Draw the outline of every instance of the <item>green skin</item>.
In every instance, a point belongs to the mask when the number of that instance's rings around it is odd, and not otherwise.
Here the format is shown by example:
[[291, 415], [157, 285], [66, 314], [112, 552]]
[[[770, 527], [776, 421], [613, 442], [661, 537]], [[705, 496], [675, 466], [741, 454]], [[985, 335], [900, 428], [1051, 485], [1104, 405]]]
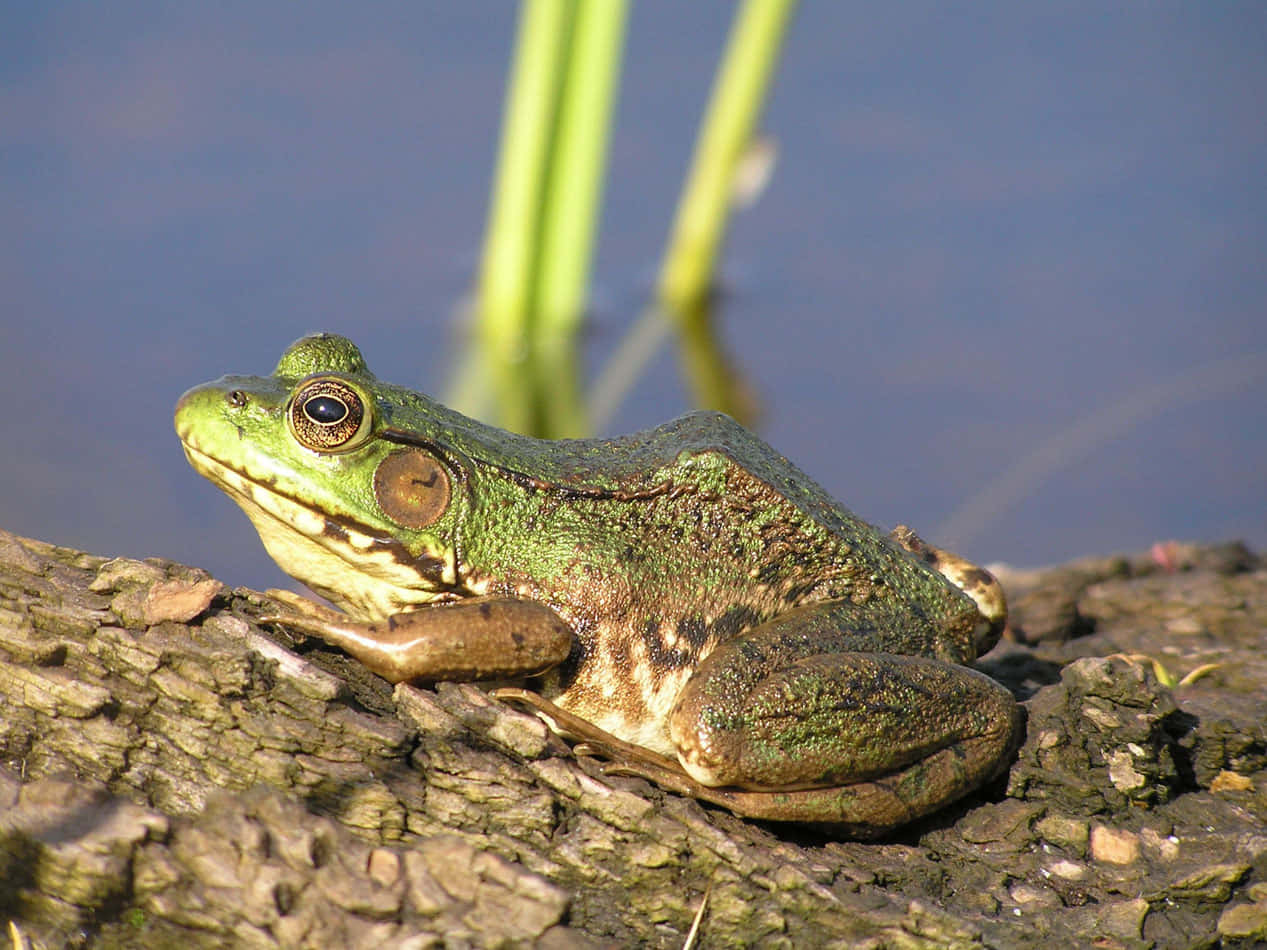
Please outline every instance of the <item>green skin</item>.
[[1003, 771], [1020, 733], [1019, 709], [1009, 691], [967, 666], [996, 642], [1006, 614], [1002, 594], [990, 575], [899, 528], [889, 537], [853, 515], [771, 448], [722, 414], [695, 412], [648, 431], [613, 440], [540, 441], [488, 427], [406, 389], [375, 380], [355, 346], [341, 337], [318, 334], [291, 345], [270, 377], [225, 377], [184, 394], [174, 420], [191, 464], [243, 506], [278, 565], [344, 610], [341, 614], [291, 595], [281, 622], [334, 643], [392, 681], [532, 677], [534, 689], [497, 692], [542, 710], [559, 730], [587, 741], [628, 771], [751, 817], [831, 825], [844, 834], [873, 837], [955, 800]]

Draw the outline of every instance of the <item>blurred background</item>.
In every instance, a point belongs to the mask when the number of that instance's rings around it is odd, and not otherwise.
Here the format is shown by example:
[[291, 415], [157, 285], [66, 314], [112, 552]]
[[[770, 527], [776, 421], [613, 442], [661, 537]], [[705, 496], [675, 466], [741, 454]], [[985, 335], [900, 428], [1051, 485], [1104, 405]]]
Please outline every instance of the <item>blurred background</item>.
[[[734, 219], [721, 266], [720, 333], [762, 406], [758, 432], [860, 515], [887, 527], [901, 521], [977, 560], [1031, 565], [1141, 547], [1165, 538], [1267, 542], [1267, 121], [1267, 6], [1247, 4], [868, 4], [805, 0], [793, 19], [761, 129], [778, 144], [779, 162], [761, 201]], [[0, 446], [0, 527], [100, 553], [168, 557], [204, 566], [226, 581], [260, 587], [281, 582], [244, 515], [186, 465], [169, 418], [183, 389], [228, 372], [268, 374], [290, 340], [319, 329], [352, 336], [377, 376], [440, 396], [451, 381], [461, 305], [477, 276], [517, 10], [509, 3], [278, 3], [168, 4], [121, 1], [0, 6]], [[732, 10], [729, 4], [641, 0], [631, 11], [586, 342], [587, 364], [600, 367], [647, 302]], [[671, 346], [662, 350], [603, 434], [642, 429], [691, 408]]]

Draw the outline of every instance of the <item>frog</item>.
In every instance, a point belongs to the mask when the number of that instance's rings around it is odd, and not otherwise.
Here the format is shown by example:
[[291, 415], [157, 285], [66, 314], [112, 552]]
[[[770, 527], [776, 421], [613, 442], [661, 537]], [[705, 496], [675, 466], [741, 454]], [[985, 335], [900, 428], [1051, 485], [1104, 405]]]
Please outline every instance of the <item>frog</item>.
[[1002, 587], [987, 571], [922, 539], [903, 525], [887, 533], [856, 516], [778, 452], [725, 414], [700, 410], [639, 433], [608, 439], [541, 440], [486, 425], [415, 391], [376, 379], [358, 348], [343, 336], [315, 333], [290, 345], [270, 376], [227, 376], [185, 392], [175, 410], [175, 426], [189, 463], [242, 507], [276, 564], [329, 603], [283, 594], [267, 620], [331, 644], [394, 684], [488, 680], [497, 698], [525, 706], [616, 774], [644, 776], [667, 790], [727, 808], [743, 818], [817, 826], [854, 838], [877, 838], [962, 798], [1004, 772], [1023, 728], [1019, 707], [1009, 690], [971, 665], [997, 642], [1007, 617]]

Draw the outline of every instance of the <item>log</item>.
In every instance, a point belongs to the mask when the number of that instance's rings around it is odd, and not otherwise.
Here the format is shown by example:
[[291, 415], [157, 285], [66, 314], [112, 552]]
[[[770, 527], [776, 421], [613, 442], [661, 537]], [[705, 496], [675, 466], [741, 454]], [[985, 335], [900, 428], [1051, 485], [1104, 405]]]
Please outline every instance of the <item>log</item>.
[[[1267, 578], [1262, 560], [1239, 545], [1179, 546], [1129, 558], [1098, 559], [1004, 578], [1015, 603], [1012, 637], [982, 667], [1027, 701], [1029, 733], [1009, 774], [978, 794], [881, 842], [834, 841], [809, 828], [749, 822], [634, 779], [604, 774], [602, 762], [578, 757], [537, 718], [491, 699], [479, 685], [390, 686], [330, 647], [259, 624], [264, 598], [174, 562], [102, 557], [0, 532], [0, 908], [15, 946], [349, 947], [682, 945], [696, 923], [698, 946], [1029, 946], [1037, 942], [1107, 940], [1121, 946], [1267, 938]], [[1195, 679], [1168, 687], [1161, 681], [1195, 671]]]

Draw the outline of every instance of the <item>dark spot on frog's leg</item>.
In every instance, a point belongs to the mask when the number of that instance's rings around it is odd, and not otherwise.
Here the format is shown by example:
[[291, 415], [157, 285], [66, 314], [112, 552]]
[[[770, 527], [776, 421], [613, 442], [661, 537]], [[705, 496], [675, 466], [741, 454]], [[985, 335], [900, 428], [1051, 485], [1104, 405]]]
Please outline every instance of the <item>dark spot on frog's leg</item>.
[[685, 640], [692, 649], [692, 653], [696, 653], [708, 638], [709, 630], [702, 617], [693, 616], [681, 618], [677, 626], [677, 633], [679, 640]]
[[758, 584], [768, 585], [773, 583], [778, 580], [784, 570], [782, 564], [776, 561], [772, 561], [763, 566], [758, 573], [755, 579]]
[[646, 648], [648, 660], [654, 668], [662, 670], [678, 669], [690, 662], [690, 655], [675, 645], [671, 647], [666, 639], [666, 628], [659, 620], [653, 619], [647, 621], [643, 628], [642, 637]]
[[518, 631], [512, 631], [511, 636], [514, 643], [517, 647], [522, 647], [525, 641], [523, 634]]
[[712, 623], [710, 632], [718, 642], [729, 639], [744, 630], [748, 629], [756, 624], [759, 616], [752, 609], [742, 606], [736, 606], [730, 608]]
[[818, 586], [819, 581], [816, 579], [799, 584], [789, 586], [784, 593], [784, 601], [791, 605], [800, 603], [814, 588]]
[[480, 617], [487, 622], [491, 615], [491, 609], [488, 603], [479, 603], [479, 609]]
[[964, 571], [961, 576], [964, 583], [965, 587], [974, 587], [978, 586], [987, 587], [992, 587], [996, 582], [992, 574], [984, 569], [975, 566], [974, 568]]

